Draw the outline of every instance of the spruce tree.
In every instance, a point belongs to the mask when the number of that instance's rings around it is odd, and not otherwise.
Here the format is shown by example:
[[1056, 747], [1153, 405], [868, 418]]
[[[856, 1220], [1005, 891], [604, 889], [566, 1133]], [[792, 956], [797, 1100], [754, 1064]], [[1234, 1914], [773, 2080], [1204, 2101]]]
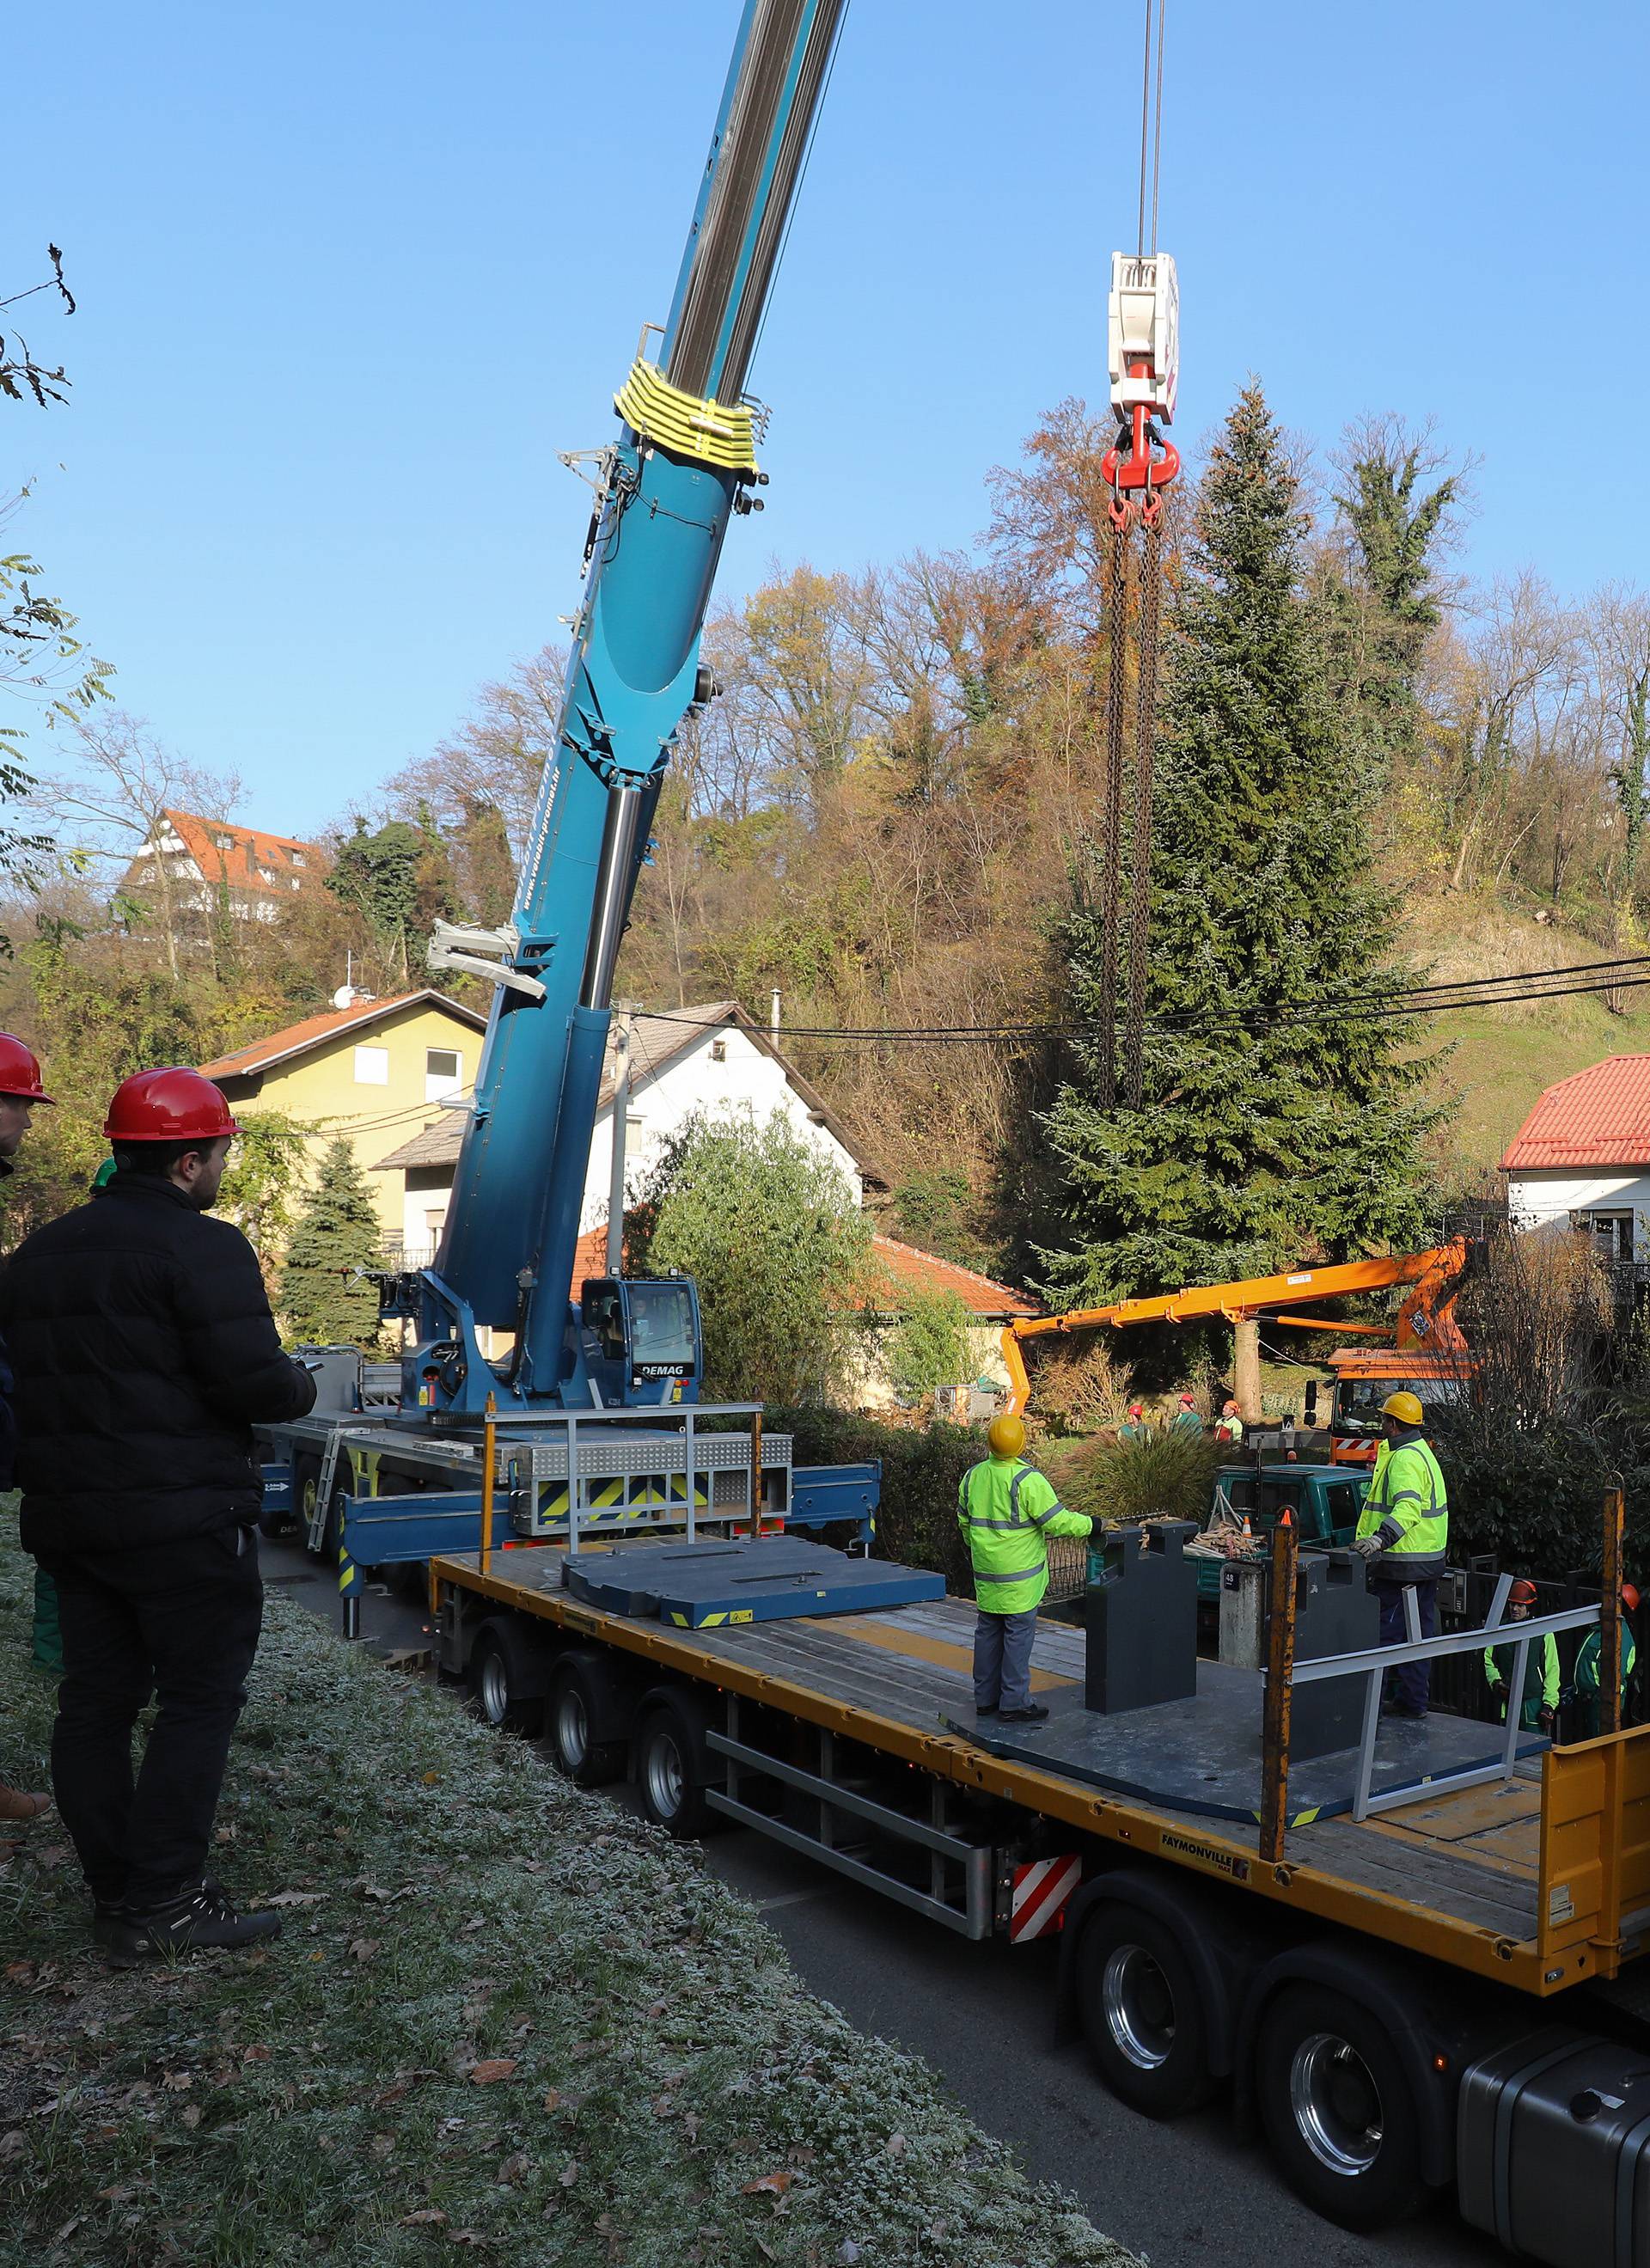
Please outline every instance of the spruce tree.
[[[1319, 623], [1298, 585], [1306, 520], [1282, 440], [1256, 381], [1234, 407], [1205, 474], [1187, 555], [1168, 610], [1157, 776], [1144, 1108], [1100, 1103], [1094, 1055], [1081, 1049], [1045, 1123], [1060, 1177], [1057, 1226], [1042, 1254], [1050, 1292], [1065, 1303], [1243, 1275], [1300, 1257], [1405, 1244], [1419, 1233], [1423, 1175], [1417, 1140], [1433, 1116], [1416, 1093], [1424, 1071], [1402, 1023], [1324, 1012], [1326, 1002], [1396, 983], [1393, 905], [1370, 873], [1367, 823], [1377, 784], [1369, 737], [1356, 711], [1337, 711], [1326, 689]], [[1099, 998], [1101, 909], [1081, 906], [1064, 926], [1074, 1016], [1092, 1021], [1118, 1005]]]
[[279, 1303], [290, 1334], [298, 1342], [313, 1344], [353, 1343], [367, 1348], [375, 1342], [379, 1323], [377, 1285], [355, 1275], [356, 1269], [380, 1267], [383, 1231], [365, 1174], [348, 1142], [340, 1138], [330, 1144], [321, 1160], [315, 1186], [306, 1196], [298, 1212], [281, 1271]]

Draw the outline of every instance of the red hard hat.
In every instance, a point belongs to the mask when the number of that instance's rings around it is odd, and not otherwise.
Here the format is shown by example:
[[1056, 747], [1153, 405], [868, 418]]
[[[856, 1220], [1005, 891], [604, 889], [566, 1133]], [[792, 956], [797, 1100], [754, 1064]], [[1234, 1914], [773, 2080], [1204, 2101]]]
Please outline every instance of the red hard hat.
[[1637, 1613], [1640, 1604], [1639, 1588], [1631, 1582], [1624, 1582], [1621, 1587], [1620, 1596], [1622, 1604], [1629, 1613]]
[[44, 1093], [40, 1064], [33, 1051], [20, 1040], [9, 1034], [0, 1033], [0, 1096], [49, 1102], [53, 1100]]
[[1510, 1603], [1533, 1604], [1538, 1596], [1536, 1583], [1527, 1579], [1520, 1579], [1513, 1583], [1508, 1596]]
[[239, 1131], [221, 1089], [197, 1071], [187, 1067], [167, 1067], [138, 1072], [122, 1082], [112, 1099], [103, 1133], [116, 1145], [200, 1138], [212, 1140]]

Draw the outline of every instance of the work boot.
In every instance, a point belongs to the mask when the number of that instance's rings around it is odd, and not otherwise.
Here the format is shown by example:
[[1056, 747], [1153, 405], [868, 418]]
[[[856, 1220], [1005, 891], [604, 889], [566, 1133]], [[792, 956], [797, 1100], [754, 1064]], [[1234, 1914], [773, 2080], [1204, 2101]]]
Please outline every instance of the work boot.
[[0, 1781], [0, 1822], [15, 1823], [33, 1821], [50, 1808], [52, 1799], [48, 1793], [26, 1792]]
[[106, 1940], [109, 1966], [122, 1970], [203, 1948], [237, 1948], [279, 1934], [282, 1917], [273, 1911], [240, 1915], [217, 1884], [208, 1881], [160, 1906], [143, 1912], [126, 1908], [114, 1920]]
[[1047, 1719], [1050, 1712], [1046, 1705], [1032, 1702], [1023, 1708], [999, 1710], [999, 1720], [1005, 1723], [1037, 1723]]
[[92, 1933], [94, 1942], [99, 1946], [107, 1948], [114, 1942], [115, 1932], [127, 1919], [122, 1902], [94, 1897], [92, 1923]]
[[999, 1713], [999, 1704], [981, 1705], [976, 1703], [975, 1706], [976, 1718], [985, 1718], [996, 1716]]

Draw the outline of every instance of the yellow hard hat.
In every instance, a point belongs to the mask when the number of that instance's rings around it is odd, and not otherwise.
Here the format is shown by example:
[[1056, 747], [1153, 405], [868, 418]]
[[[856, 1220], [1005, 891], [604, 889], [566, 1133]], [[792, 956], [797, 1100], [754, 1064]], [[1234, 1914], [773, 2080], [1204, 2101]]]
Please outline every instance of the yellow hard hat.
[[1018, 1415], [1005, 1413], [993, 1419], [988, 1430], [988, 1442], [992, 1455], [1000, 1458], [1012, 1458], [1020, 1455], [1025, 1447], [1026, 1433], [1023, 1423]]
[[1400, 1390], [1390, 1395], [1381, 1405], [1381, 1415], [1392, 1417], [1405, 1426], [1419, 1426], [1424, 1421], [1423, 1405], [1417, 1395], [1406, 1390]]

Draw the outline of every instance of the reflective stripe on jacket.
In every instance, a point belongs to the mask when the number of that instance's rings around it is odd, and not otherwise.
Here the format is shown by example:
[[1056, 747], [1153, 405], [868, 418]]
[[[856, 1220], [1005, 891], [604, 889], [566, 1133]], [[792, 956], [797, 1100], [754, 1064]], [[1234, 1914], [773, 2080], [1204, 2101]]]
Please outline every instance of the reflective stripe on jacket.
[[[1601, 1635], [1595, 1629], [1587, 1636], [1577, 1656], [1573, 1681], [1579, 1694], [1596, 1697], [1600, 1689], [1599, 1671], [1602, 1651]], [[1635, 1665], [1636, 1648], [1632, 1632], [1624, 1623], [1621, 1633], [1621, 1682], [1624, 1692]]]
[[[1551, 1631], [1529, 1641], [1520, 1716], [1524, 1729], [1536, 1729], [1542, 1710], [1557, 1711], [1560, 1690], [1559, 1661], [1555, 1635]], [[1486, 1680], [1499, 1699], [1502, 1720], [1506, 1718], [1508, 1697], [1501, 1689], [1510, 1682], [1516, 1660], [1516, 1638], [1513, 1641], [1485, 1652], [1484, 1660]], [[1515, 1632], [1516, 1624], [1504, 1626]]]
[[1442, 1565], [1448, 1533], [1447, 1491], [1441, 1471], [1432, 1448], [1417, 1432], [1403, 1440], [1381, 1444], [1358, 1521], [1357, 1538], [1379, 1535], [1382, 1544], [1381, 1564], [1391, 1577], [1433, 1572]]
[[1036, 1608], [1044, 1594], [1048, 1580], [1045, 1541], [1050, 1535], [1087, 1536], [1094, 1524], [1088, 1516], [1065, 1509], [1050, 1481], [1024, 1458], [991, 1458], [975, 1464], [964, 1476], [959, 1488], [958, 1519], [969, 1548], [977, 1603], [983, 1612], [1009, 1615]]

